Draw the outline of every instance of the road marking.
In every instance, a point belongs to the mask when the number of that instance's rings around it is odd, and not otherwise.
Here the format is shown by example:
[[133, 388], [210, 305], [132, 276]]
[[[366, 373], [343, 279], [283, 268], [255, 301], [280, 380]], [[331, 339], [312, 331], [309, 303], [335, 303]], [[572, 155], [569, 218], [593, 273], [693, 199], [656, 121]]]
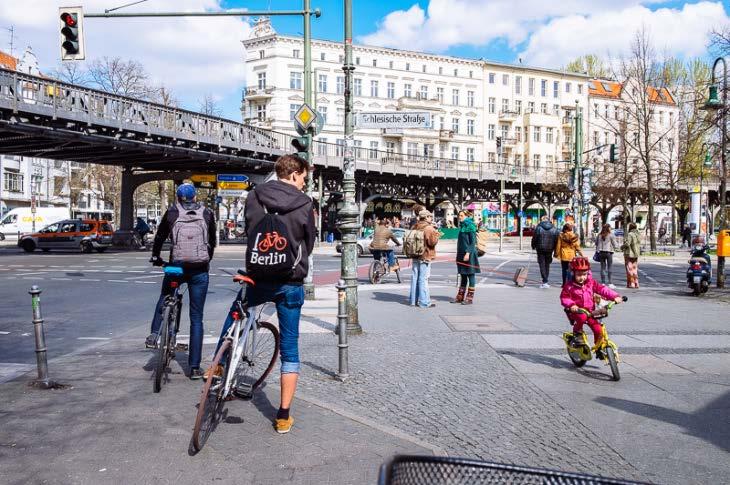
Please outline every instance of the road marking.
[[655, 265], [670, 268], [675, 268], [679, 265], [674, 265], [666, 263], [656, 262], [652, 262], [650, 263], [646, 263], [650, 265]]
[[6, 335], [10, 334], [10, 332], [4, 331], [0, 331], [0, 335]]
[[645, 271], [640, 269], [639, 272], [650, 281], [655, 284], [659, 286], [659, 282], [654, 278], [648, 275]]
[[160, 276], [159, 272], [158, 274], [154, 274], [145, 276], [139, 276], [127, 277], [126, 280], [133, 280], [137, 281], [137, 280], [153, 278], [157, 278]]
[[98, 279], [82, 278], [80, 278], [79, 281], [92, 282], [99, 282], [102, 280]]
[[130, 282], [129, 281], [125, 280], [106, 280], [109, 282], [126, 283]]
[[110, 338], [100, 337], [79, 337], [76, 339], [81, 340], [110, 340]]
[[47, 272], [32, 272], [30, 273], [18, 273], [17, 276], [23, 276], [38, 275], [46, 273]]
[[156, 284], [156, 282], [152, 281], [136, 281], [137, 284]]
[[145, 273], [145, 271], [143, 270], [127, 270], [127, 273]]
[[70, 281], [73, 279], [69, 278], [60, 278], [54, 277], [49, 279], [59, 281]]

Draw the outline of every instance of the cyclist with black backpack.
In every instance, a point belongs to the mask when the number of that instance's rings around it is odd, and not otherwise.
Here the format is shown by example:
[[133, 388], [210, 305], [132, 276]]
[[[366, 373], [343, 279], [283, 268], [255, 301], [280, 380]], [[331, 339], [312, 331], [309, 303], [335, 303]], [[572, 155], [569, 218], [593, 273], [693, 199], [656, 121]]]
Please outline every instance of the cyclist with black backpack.
[[[182, 267], [183, 275], [177, 279], [188, 284], [189, 299], [190, 337], [188, 362], [190, 371], [190, 379], [200, 379], [204, 375], [200, 367], [203, 339], [203, 314], [209, 281], [209, 263], [213, 256], [216, 240], [216, 225], [213, 212], [196, 201], [196, 188], [191, 184], [187, 183], [179, 186], [177, 190], [177, 202], [166, 211], [158, 227], [150, 261], [156, 266], [162, 266], [164, 262], [160, 255], [163, 243], [170, 237], [172, 243], [169, 260], [169, 264]], [[161, 292], [151, 326], [151, 333], [144, 342], [147, 348], [155, 348], [162, 319], [161, 311], [166, 297], [174, 291], [169, 284], [173, 277], [166, 274], [163, 280]]]
[[[315, 224], [312, 200], [302, 192], [308, 175], [308, 166], [306, 161], [294, 155], [286, 155], [279, 158], [275, 165], [277, 179], [258, 186], [248, 195], [245, 207], [245, 217], [247, 236], [246, 272], [256, 283], [247, 287], [245, 296], [240, 291], [236, 301], [245, 297], [249, 307], [272, 301], [276, 304], [280, 335], [281, 381], [281, 402], [274, 424], [277, 433], [288, 433], [294, 423], [289, 411], [295, 393], [300, 367], [298, 344], [300, 315], [304, 299], [303, 281], [308, 271], [308, 258], [314, 248], [315, 236]], [[223, 326], [216, 353], [233, 321], [232, 312], [237, 310], [235, 301]], [[223, 369], [219, 368], [207, 371], [205, 378], [222, 375]]]

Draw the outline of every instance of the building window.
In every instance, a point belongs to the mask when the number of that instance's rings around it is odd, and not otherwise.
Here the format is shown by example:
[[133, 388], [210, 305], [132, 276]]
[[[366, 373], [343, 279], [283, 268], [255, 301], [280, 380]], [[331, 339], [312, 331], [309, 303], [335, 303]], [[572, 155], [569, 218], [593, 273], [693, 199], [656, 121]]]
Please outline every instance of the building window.
[[471, 119], [468, 119], [467, 122], [467, 135], [474, 135], [475, 133], [475, 120]]
[[446, 129], [445, 123], [445, 119], [442, 115], [440, 118], [439, 116], [439, 125], [440, 129]]
[[493, 124], [489, 124], [488, 127], [488, 140], [494, 140], [495, 138], [495, 125]]
[[548, 112], [548, 107], [547, 103], [541, 103], [541, 113], [543, 114], [547, 114]]
[[353, 142], [355, 157], [357, 159], [363, 159], [363, 157], [362, 140], [354, 140]]
[[262, 72], [257, 74], [257, 87], [260, 89], [264, 89], [266, 86], [266, 72]]
[[323, 124], [327, 124], [328, 107], [326, 106], [319, 106], [318, 105], [317, 110], [321, 115], [323, 119]]
[[503, 74], [502, 77], [502, 83], [504, 86], [508, 86], [509, 84], [509, 75], [507, 74]]
[[395, 151], [395, 142], [391, 141], [387, 141], [386, 144], [386, 152], [388, 156], [394, 155]]
[[467, 106], [470, 107], [474, 107], [475, 101], [474, 91], [467, 91]]
[[541, 155], [539, 154], [534, 154], [533, 157], [533, 169], [535, 170], [539, 170], [541, 167]]
[[452, 92], [452, 105], [457, 106], [459, 105], [459, 90], [457, 89], [453, 89]]
[[437, 98], [440, 103], [443, 103], [444, 101], [444, 88], [440, 87], [437, 87]]
[[546, 134], [545, 139], [546, 143], [553, 143], [554, 141], [554, 128], [552, 127], [546, 127]]
[[336, 142], [336, 157], [340, 157], [344, 156], [345, 140], [343, 139], [337, 139]]
[[371, 80], [371, 85], [370, 96], [373, 97], [378, 97], [378, 81], [374, 80]]
[[559, 116], [560, 112], [560, 107], [558, 104], [554, 104], [553, 107], [552, 115]]
[[552, 155], [546, 155], [545, 159], [546, 163], [546, 165], [548, 168], [552, 168], [554, 165], [554, 156]]
[[424, 85], [421, 85], [419, 94], [420, 98], [421, 99], [425, 100], [428, 99], [428, 86]]
[[356, 57], [356, 65], [360, 65], [360, 57]]
[[257, 118], [258, 120], [262, 121], [266, 119], [266, 105], [264, 104], [260, 104], [256, 106], [256, 110]]
[[460, 122], [459, 118], [454, 117], [453, 119], [452, 117], [452, 131], [457, 134], [459, 133], [460, 126]]
[[407, 155], [409, 160], [414, 160], [417, 158], [418, 154], [418, 144], [414, 142], [408, 142], [407, 145]]
[[566, 82], [565, 85], [565, 91], [566, 93], [570, 93], [571, 91], [571, 84], [570, 82]]
[[31, 194], [40, 195], [42, 192], [42, 186], [43, 176], [41, 175], [31, 175]]
[[412, 88], [411, 84], [404, 84], [404, 95], [407, 99], [408, 98], [412, 97]]
[[300, 58], [300, 50], [298, 49], [294, 49], [293, 52], [293, 57], [296, 58]]
[[265, 57], [265, 50], [260, 50], [259, 53], [259, 57], [260, 59], [264, 59]]
[[547, 80], [543, 79], [542, 81], [541, 79], [541, 95], [542, 97], [546, 97], [547, 95]]
[[318, 91], [321, 93], [326, 93], [328, 88], [327, 84], [327, 75], [322, 74], [318, 74]]
[[593, 134], [593, 143], [594, 147], [599, 145], [600, 143], [599, 133], [598, 131], [594, 131]]
[[344, 76], [337, 76], [336, 81], [336, 90], [337, 94], [344, 94], [345, 80]]
[[475, 160], [475, 148], [469, 147], [467, 150], [466, 158], [468, 162], [474, 162]]
[[541, 142], [541, 127], [537, 126], [534, 126], [533, 129], [533, 142]]
[[599, 107], [598, 103], [594, 103], [594, 115], [597, 119], [599, 116]]
[[516, 100], [515, 103], [515, 110], [517, 114], [521, 114], [522, 112], [522, 101], [520, 100]]
[[438, 69], [438, 71], [439, 75], [443, 75], [443, 67], [440, 66]]
[[458, 77], [458, 69], [454, 69], [454, 77]]
[[392, 99], [396, 98], [395, 97], [395, 83], [393, 82], [388, 82], [387, 85], [387, 98]]
[[394, 63], [391, 59], [391, 61], [389, 61], [389, 69], [391, 69], [391, 71], [394, 67]]
[[504, 123], [500, 123], [500, 135], [504, 141], [507, 137], [508, 139], [509, 125]]
[[535, 92], [535, 79], [533, 78], [529, 78], [528, 81], [528, 95], [530, 96], [534, 96]]
[[535, 104], [532, 100], [528, 102], [527, 113], [534, 113], [535, 111]]
[[454, 160], [459, 160], [460, 151], [458, 146], [452, 146], [451, 149], [451, 159]]
[[509, 111], [509, 99], [503, 98], [502, 97], [501, 104], [502, 102], [501, 107], [502, 112], [506, 112]]
[[342, 64], [344, 63], [344, 55], [339, 55], [339, 63]]
[[578, 94], [582, 94], [583, 92], [583, 85], [579, 83], [577, 87], [578, 90]]
[[519, 142], [523, 141], [522, 140], [522, 127], [520, 126], [515, 126], [514, 130], [515, 136], [515, 140]]
[[323, 156], [327, 155], [327, 138], [321, 137], [319, 137], [317, 145], [316, 143], [317, 149], [317, 155]]
[[558, 81], [554, 81], [553, 84], [553, 97], [555, 98], [559, 98], [559, 83]]
[[[619, 120], [619, 110], [618, 106], [614, 106], [614, 118], [615, 120]], [[670, 120], [671, 118], [671, 112], [670, 114]]]
[[435, 152], [434, 149], [434, 145], [432, 144], [424, 144], [423, 147], [423, 153], [424, 157], [433, 157]]
[[368, 155], [369, 160], [370, 159], [376, 159], [378, 158], [378, 154], [379, 142], [377, 141], [370, 141], [370, 147]]
[[357, 96], [362, 96], [362, 80], [361, 78], [357, 78], [355, 79], [354, 80], [354, 95]]
[[492, 97], [488, 98], [488, 113], [493, 114], [495, 113], [496, 107], [496, 98]]
[[302, 88], [302, 73], [300, 72], [290, 72], [290, 89], [301, 90]]
[[23, 192], [24, 178], [23, 174], [6, 171], [4, 173], [4, 190], [10, 192]]
[[424, 65], [422, 65], [422, 72], [425, 73], [426, 73], [427, 69], [427, 67], [424, 63]]
[[325, 61], [326, 59], [326, 54], [323, 52], [321, 52], [320, 55], [320, 59], [321, 61]]
[[610, 142], [609, 136], [609, 132], [604, 132], [604, 144], [609, 144]]
[[296, 114], [300, 106], [301, 105], [295, 104], [290, 104], [290, 120], [293, 121]]
[[372, 65], [373, 67], [377, 67], [377, 59], [373, 59], [372, 61]]
[[488, 78], [489, 84], [494, 84], [495, 82], [495, 73], [491, 73], [491, 71], [488, 75]]
[[515, 94], [521, 94], [522, 90], [521, 86], [522, 82], [522, 76], [515, 76], [515, 84], [514, 88], [515, 90]]

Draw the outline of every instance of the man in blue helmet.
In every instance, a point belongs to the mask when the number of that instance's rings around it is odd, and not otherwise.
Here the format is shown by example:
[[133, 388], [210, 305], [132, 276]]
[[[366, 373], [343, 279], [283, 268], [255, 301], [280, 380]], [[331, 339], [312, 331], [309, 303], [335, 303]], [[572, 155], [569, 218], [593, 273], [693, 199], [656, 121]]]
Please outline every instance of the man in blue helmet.
[[[209, 263], [213, 256], [216, 240], [216, 225], [213, 212], [196, 201], [196, 188], [191, 184], [187, 183], [179, 186], [176, 193], [178, 201], [166, 211], [158, 227], [153, 246], [151, 262], [156, 266], [162, 266], [164, 262], [160, 255], [163, 244], [169, 237], [172, 243], [169, 260], [169, 264], [182, 267], [183, 271], [182, 281], [188, 283], [190, 328], [189, 360], [190, 379], [200, 379], [204, 373], [200, 367], [203, 338], [203, 314], [209, 281]], [[151, 326], [151, 333], [145, 341], [146, 348], [155, 348], [162, 317], [161, 312], [165, 297], [174, 291], [170, 287], [171, 276], [165, 275]]]

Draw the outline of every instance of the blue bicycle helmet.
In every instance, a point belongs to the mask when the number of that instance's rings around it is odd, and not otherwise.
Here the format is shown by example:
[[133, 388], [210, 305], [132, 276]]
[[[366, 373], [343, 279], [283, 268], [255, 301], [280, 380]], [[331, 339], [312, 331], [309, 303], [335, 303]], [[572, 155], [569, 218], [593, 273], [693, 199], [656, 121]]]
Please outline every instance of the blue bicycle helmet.
[[196, 189], [192, 184], [188, 183], [184, 183], [177, 188], [176, 194], [178, 199], [182, 202], [194, 202], [196, 195]]

